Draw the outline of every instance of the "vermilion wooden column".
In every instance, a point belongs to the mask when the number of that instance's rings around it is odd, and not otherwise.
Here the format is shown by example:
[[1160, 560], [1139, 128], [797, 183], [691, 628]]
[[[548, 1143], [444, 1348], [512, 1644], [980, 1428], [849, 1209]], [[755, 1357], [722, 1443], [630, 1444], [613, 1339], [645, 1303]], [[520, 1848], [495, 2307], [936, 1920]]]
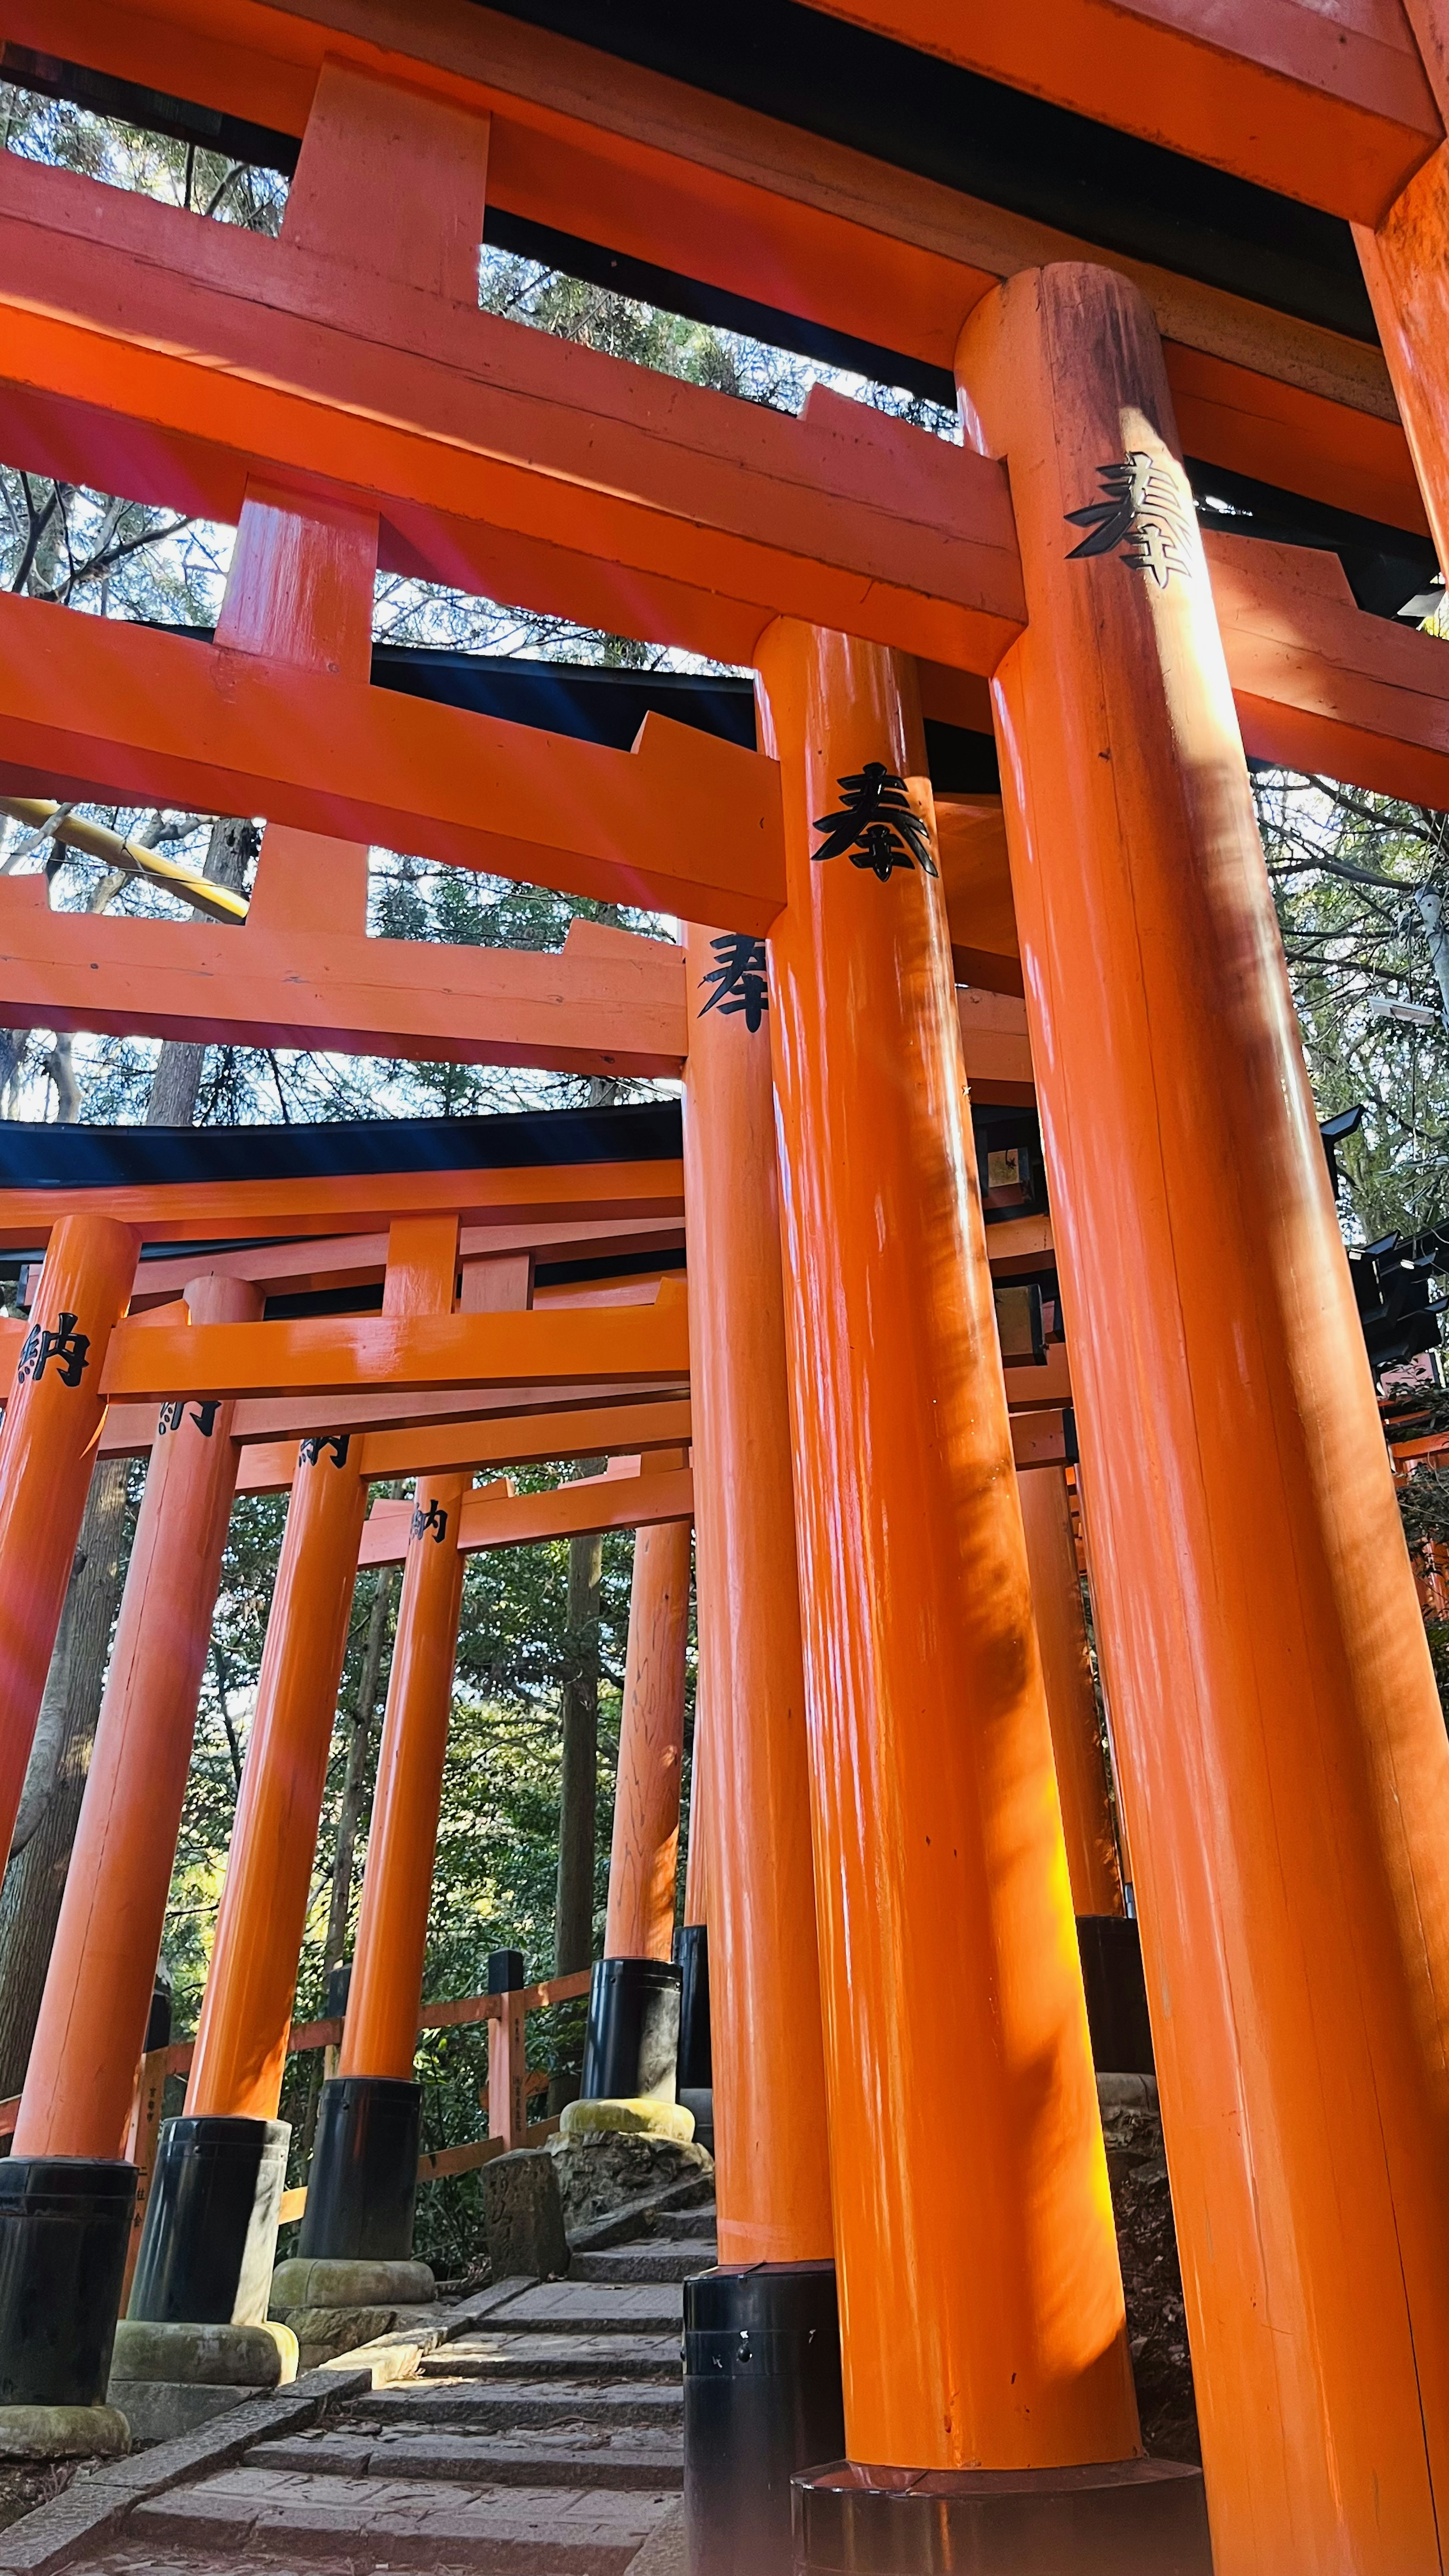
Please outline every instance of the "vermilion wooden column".
[[[121, 2158], [154, 1983], [239, 1456], [229, 1403], [181, 1399], [163, 1408], [142, 1497], [81, 1812], [15, 2134], [16, 2154]], [[261, 1298], [249, 1282], [212, 1274], [187, 1284], [186, 1305], [197, 1323], [243, 1322], [260, 1314]]]
[[957, 356], [969, 435], [1008, 462], [1031, 623], [993, 681], [1016, 909], [1090, 1504], [1094, 1573], [1123, 1772], [1218, 2576], [1330, 2567], [1363, 2576], [1417, 2576], [1440, 2567], [1449, 2482], [1449, 1754], [1314, 1117], [1216, 622], [1151, 310], [1122, 276], [1076, 264], [1020, 275], [973, 316]]
[[1123, 1896], [1065, 1479], [1059, 1468], [1038, 1468], [1019, 1476], [1019, 1490], [1037, 1638], [1047, 1700], [1073, 1905], [1077, 1916], [1122, 1916]]
[[[675, 1913], [691, 1556], [691, 1525], [677, 1522], [641, 1529], [636, 1533], [605, 1933], [605, 1957], [670, 1959]], [[684, 1453], [659, 1453], [660, 1468], [685, 1465]]]
[[355, 1442], [343, 1435], [305, 1440], [293, 1482], [214, 1943], [186, 2095], [188, 2116], [277, 2117], [366, 1501]]
[[418, 1480], [399, 1609], [346, 2018], [337, 2075], [324, 2085], [299, 2253], [309, 2259], [408, 2262], [411, 2252], [421, 2098], [414, 2062], [464, 1567], [457, 1545], [458, 1519], [468, 1480], [448, 1475]]
[[782, 621], [756, 647], [785, 803], [789, 902], [770, 939], [771, 1021], [777, 1093], [806, 1700], [816, 1795], [816, 1865], [848, 2444], [852, 2460], [930, 2474], [893, 2495], [884, 2472], [813, 2481], [806, 2503], [804, 2565], [870, 2563], [860, 2518], [927, 2535], [976, 2505], [960, 2473], [1124, 2461], [1139, 2448], [1122, 2299], [1000, 1363], [913, 666], [881, 648]]
[[[1449, 568], [1449, 365], [1449, 144], [1441, 144], [1410, 180], [1377, 229], [1355, 224], [1353, 231], [1402, 422], [1442, 568]], [[1406, 0], [1406, 12], [1442, 117], [1449, 123], [1449, 16], [1442, 0]]]
[[31, 1308], [30, 1323], [0, 1429], [0, 1849], [9, 1849], [106, 1406], [99, 1388], [111, 1331], [129, 1303], [139, 1241], [136, 1229], [103, 1216], [75, 1213], [60, 1217], [52, 1233]]
[[[842, 2449], [843, 2431], [805, 1697], [787, 1387], [785, 1328], [764, 942], [690, 927], [686, 936], [689, 1030], [684, 1135], [697, 1571], [698, 1680], [691, 1869], [699, 1817], [709, 1820], [709, 1952], [719, 2270], [686, 2287], [685, 2492], [691, 2566], [699, 2572], [768, 2567], [789, 2559], [789, 2476]], [[717, 2343], [696, 2347], [696, 2335], [733, 2335], [746, 2345], [768, 2334], [777, 2388], [766, 2439], [753, 2384], [719, 2383]]]

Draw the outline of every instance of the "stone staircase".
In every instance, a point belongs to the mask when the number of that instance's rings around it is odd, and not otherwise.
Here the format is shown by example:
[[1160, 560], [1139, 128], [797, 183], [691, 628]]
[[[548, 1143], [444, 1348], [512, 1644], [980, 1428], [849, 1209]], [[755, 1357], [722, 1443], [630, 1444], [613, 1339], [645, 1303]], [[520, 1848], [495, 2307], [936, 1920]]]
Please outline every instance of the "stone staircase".
[[369, 2576], [376, 2570], [477, 2571], [477, 2576], [621, 2576], [645, 2549], [639, 2568], [684, 2566], [676, 2543], [645, 2545], [671, 2527], [682, 2481], [681, 2285], [715, 2260], [713, 2206], [661, 2212], [651, 2235], [576, 2255], [567, 2280], [506, 2285], [486, 2318], [422, 2356], [412, 2377], [350, 2397], [317, 2426], [254, 2441], [239, 2460], [138, 2502], [107, 2548], [69, 2559], [78, 2576], [240, 2576], [241, 2569], [306, 2570], [309, 2576]]

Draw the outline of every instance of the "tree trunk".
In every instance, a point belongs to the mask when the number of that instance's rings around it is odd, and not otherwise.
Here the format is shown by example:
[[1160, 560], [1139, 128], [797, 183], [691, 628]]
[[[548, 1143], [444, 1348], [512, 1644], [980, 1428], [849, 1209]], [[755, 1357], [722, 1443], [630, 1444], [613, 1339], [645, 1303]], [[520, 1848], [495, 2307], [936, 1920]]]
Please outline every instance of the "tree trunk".
[[[193, 1125], [207, 1051], [203, 1043], [168, 1039], [162, 1043], [155, 1067], [145, 1121], [148, 1125], [182, 1127]], [[248, 821], [224, 817], [213, 824], [202, 874], [238, 893], [243, 888], [247, 863], [256, 847], [255, 827]]]
[[590, 1966], [592, 1954], [594, 1901], [599, 1667], [598, 1619], [602, 1562], [602, 1536], [592, 1532], [570, 1540], [568, 1615], [563, 1693], [559, 1839], [555, 1924], [555, 1974], [564, 1975]]
[[111, 1634], [119, 1602], [123, 1575], [127, 1466], [120, 1459], [99, 1461], [93, 1477], [46, 1700], [59, 1699], [52, 1727], [42, 1721], [24, 1789], [19, 1830], [25, 1836], [0, 1885], [0, 2098], [15, 2095], [23, 2083], [95, 1734]]

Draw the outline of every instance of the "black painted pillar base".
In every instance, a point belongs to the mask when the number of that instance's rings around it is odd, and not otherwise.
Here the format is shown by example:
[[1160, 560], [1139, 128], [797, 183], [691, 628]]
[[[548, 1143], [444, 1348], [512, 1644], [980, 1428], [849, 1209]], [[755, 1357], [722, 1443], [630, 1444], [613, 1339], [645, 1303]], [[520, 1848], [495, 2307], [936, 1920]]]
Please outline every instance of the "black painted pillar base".
[[682, 1972], [677, 2082], [681, 2090], [704, 2091], [712, 2090], [712, 2059], [707, 1926], [685, 1924], [675, 1935], [675, 1958]]
[[128, 2311], [132, 2319], [166, 2323], [264, 2324], [266, 2320], [290, 2133], [288, 2123], [222, 2116], [182, 2116], [164, 2121]]
[[839, 2576], [839, 2570], [870, 2570], [872, 2576], [936, 2576], [936, 2571], [970, 2569], [977, 2576], [1144, 2576], [1213, 2576], [1202, 2472], [1195, 2467], [1157, 2460], [1035, 2470], [914, 2471], [841, 2463], [809, 2470], [794, 2480], [794, 2568], [797, 2576]]
[[421, 2118], [421, 2086], [413, 2081], [361, 2076], [332, 2078], [322, 2086], [307, 2200], [298, 2249], [299, 2259], [402, 2261], [411, 2259]]
[[135, 2199], [137, 2168], [117, 2160], [14, 2156], [0, 2160], [0, 2406], [99, 2407], [105, 2401]]
[[586, 2100], [615, 2100], [648, 2097], [668, 2101], [676, 2100], [682, 1971], [675, 1963], [651, 1959], [615, 1958], [594, 1963], [580, 2096]]
[[1075, 1918], [1094, 2063], [1097, 2073], [1133, 2073], [1151, 2076], [1155, 2071], [1138, 1921], [1127, 1917], [1089, 1915]]
[[791, 2480], [807, 2464], [835, 2455], [844, 2442], [840, 2351], [834, 2264], [822, 2262], [712, 2269], [684, 2284], [684, 2484], [688, 2563], [692, 2576], [788, 2576], [792, 2565]]

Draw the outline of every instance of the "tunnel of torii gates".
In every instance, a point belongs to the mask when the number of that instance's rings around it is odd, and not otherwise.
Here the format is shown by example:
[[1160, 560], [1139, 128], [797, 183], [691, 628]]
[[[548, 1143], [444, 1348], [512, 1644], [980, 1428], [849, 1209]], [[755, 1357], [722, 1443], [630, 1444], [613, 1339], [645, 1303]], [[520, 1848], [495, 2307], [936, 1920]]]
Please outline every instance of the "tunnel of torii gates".
[[[0, 597], [0, 794], [265, 818], [246, 920], [142, 920], [51, 914], [39, 877], [0, 880], [0, 1019], [25, 1024], [684, 1079], [682, 1150], [552, 1154], [268, 1177], [269, 1139], [209, 1179], [67, 1162], [0, 1197], [5, 1240], [42, 1258], [0, 1431], [0, 1808], [13, 1817], [97, 1443], [150, 1450], [146, 1498], [40, 2030], [0, 2187], [3, 2395], [100, 2404], [134, 2181], [122, 2154], [201, 1649], [227, 1501], [250, 1450], [293, 1479], [285, 1556], [186, 2116], [163, 2147], [132, 2295], [162, 2305], [186, 2276], [187, 2123], [245, 2122], [266, 2164], [339, 1631], [375, 1458], [419, 1479], [345, 2035], [308, 2192], [310, 2251], [405, 2223], [420, 1942], [463, 1547], [512, 1508], [466, 1479], [524, 1454], [637, 1456], [674, 1511], [638, 1541], [620, 1882], [637, 1890], [604, 1970], [656, 1944], [648, 1893], [678, 1669], [686, 1471], [695, 1538], [721, 2265], [688, 2294], [685, 2503], [698, 2567], [1079, 2569], [1428, 2576], [1449, 2487], [1449, 1754], [1304, 1071], [1250, 796], [1247, 755], [1449, 811], [1449, 715], [1440, 642], [1392, 620], [1449, 549], [1449, 76], [1442, 0], [1368, 0], [1352, 11], [1058, 0], [1048, 13], [873, 0], [752, 11], [768, 42], [622, 5], [604, 15], [616, 55], [474, 0], [2, 0], [0, 70], [290, 172], [277, 240], [0, 156], [0, 453], [13, 465], [238, 528], [215, 634], [161, 633]], [[1016, 1424], [1065, 1403], [1068, 1317], [1074, 1437], [1191, 2341], [1204, 2468], [1142, 2458], [1075, 1926], [1124, 1903], [1072, 1688], [1061, 1413], [1031, 1474]], [[375, 684], [369, 626], [379, 565], [753, 672], [754, 735], [702, 731], [661, 688], [632, 747]], [[485, 237], [961, 407], [960, 446], [821, 389], [792, 420], [478, 311]], [[370, 844], [674, 915], [680, 944], [576, 928], [559, 956], [420, 948], [365, 937]], [[522, 1259], [573, 1239], [634, 1248], [682, 1213], [690, 1258], [647, 1305], [524, 1303]], [[268, 1279], [217, 1246], [364, 1240], [381, 1311], [266, 1318]], [[1051, 1224], [992, 1274], [1033, 1182], [1007, 1050], [1028, 1051]], [[769, 2364], [704, 2381], [722, 2335]], [[1199, 532], [1193, 490], [1240, 513]]]

